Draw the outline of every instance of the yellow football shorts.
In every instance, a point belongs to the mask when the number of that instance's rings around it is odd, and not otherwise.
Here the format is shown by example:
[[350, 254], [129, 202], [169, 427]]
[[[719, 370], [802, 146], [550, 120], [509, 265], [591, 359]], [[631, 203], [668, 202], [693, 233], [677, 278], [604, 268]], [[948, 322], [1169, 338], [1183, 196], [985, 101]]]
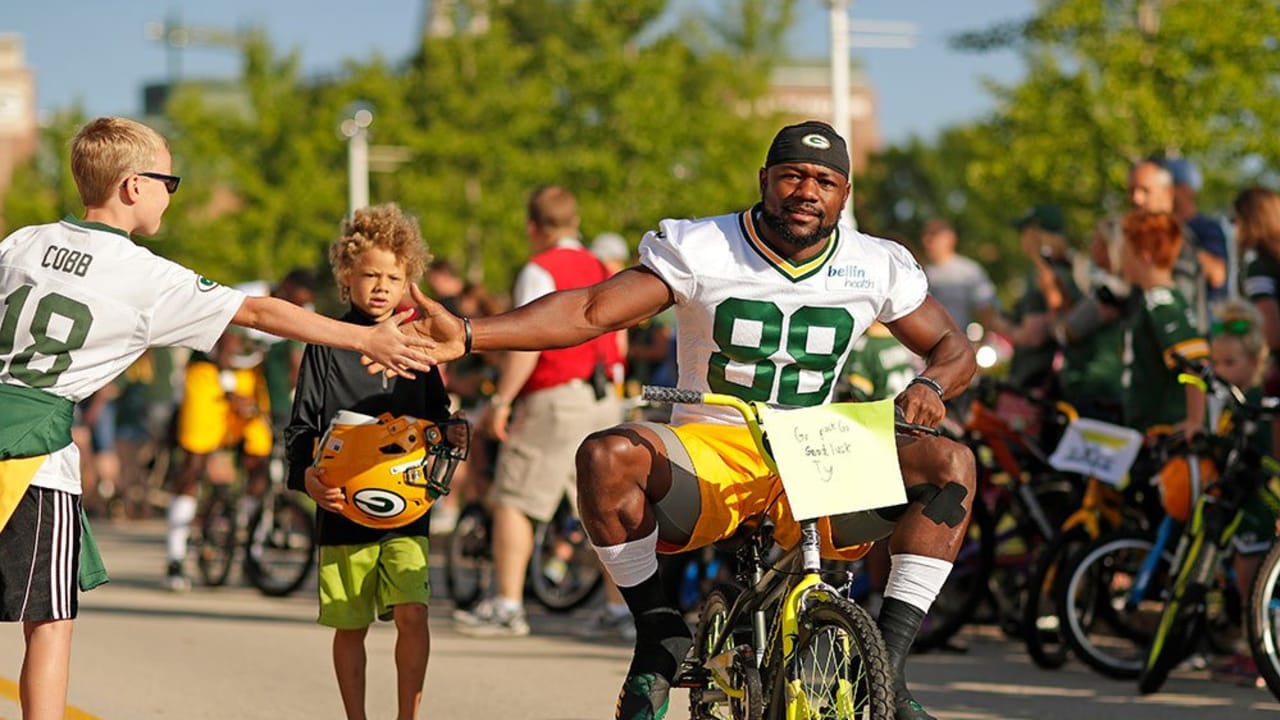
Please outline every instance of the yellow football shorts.
[[[671, 553], [695, 549], [730, 537], [744, 520], [765, 514], [773, 520], [775, 542], [788, 549], [800, 541], [800, 526], [793, 518], [780, 479], [767, 467], [746, 427], [695, 423], [671, 428], [688, 453], [700, 485], [701, 511], [690, 540], [683, 548], [660, 541], [659, 552]], [[823, 558], [853, 560], [860, 558], [870, 550], [870, 543], [836, 548], [832, 541], [829, 519], [823, 517], [818, 523]]]
[[246, 418], [237, 413], [227, 399], [219, 378], [220, 370], [214, 362], [197, 361], [188, 364], [185, 374], [184, 393], [179, 412], [178, 437], [179, 446], [188, 453], [208, 454], [220, 449], [243, 444], [244, 454], [263, 458], [270, 454], [272, 446], [272, 433], [269, 421], [269, 402], [265, 381], [257, 368], [234, 370], [236, 394], [254, 400], [259, 412], [253, 416]]

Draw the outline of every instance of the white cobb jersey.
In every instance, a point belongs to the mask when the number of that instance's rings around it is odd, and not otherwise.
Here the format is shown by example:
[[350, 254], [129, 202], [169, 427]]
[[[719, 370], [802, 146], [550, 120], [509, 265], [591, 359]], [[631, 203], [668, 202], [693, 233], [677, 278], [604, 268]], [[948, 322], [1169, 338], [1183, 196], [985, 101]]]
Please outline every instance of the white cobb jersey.
[[[696, 220], [662, 220], [657, 231], [648, 232], [639, 246], [639, 261], [671, 286], [676, 304], [679, 387], [702, 392], [719, 392], [780, 407], [809, 407], [830, 401], [837, 376], [854, 344], [874, 321], [893, 322], [920, 307], [929, 289], [923, 271], [906, 249], [893, 241], [862, 234], [842, 222], [817, 257], [797, 265], [778, 255], [763, 240], [752, 210]], [[742, 419], [734, 409], [702, 405], [677, 405], [673, 412], [673, 423], [706, 422], [741, 425]]]
[[[125, 371], [148, 347], [179, 345], [206, 352], [213, 346], [243, 302], [244, 294], [206, 279], [133, 243], [124, 233], [100, 224], [68, 219], [61, 222], [22, 228], [0, 242], [0, 383], [36, 388], [78, 403]], [[56, 452], [37, 472], [33, 485], [80, 493], [78, 460], [73, 444]]]

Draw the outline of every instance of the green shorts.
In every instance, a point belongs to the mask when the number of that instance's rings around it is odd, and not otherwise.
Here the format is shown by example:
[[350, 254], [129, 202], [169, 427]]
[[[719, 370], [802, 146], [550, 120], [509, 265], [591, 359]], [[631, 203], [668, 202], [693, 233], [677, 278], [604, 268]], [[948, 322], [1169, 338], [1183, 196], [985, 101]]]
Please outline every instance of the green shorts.
[[390, 538], [377, 543], [347, 545], [321, 546], [319, 557], [319, 624], [338, 629], [358, 629], [368, 627], [377, 619], [391, 620], [393, 606], [409, 603], [429, 604], [431, 594], [428, 569], [428, 538], [421, 536]]

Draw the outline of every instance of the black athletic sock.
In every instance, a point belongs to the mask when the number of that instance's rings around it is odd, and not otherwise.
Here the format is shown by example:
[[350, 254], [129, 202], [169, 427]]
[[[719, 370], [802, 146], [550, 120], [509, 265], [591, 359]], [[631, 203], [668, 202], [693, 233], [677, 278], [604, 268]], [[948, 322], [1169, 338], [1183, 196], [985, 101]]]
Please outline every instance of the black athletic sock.
[[905, 663], [913, 642], [926, 614], [915, 606], [895, 598], [885, 597], [883, 601], [878, 620], [879, 629], [885, 644], [893, 677], [894, 694], [900, 701], [911, 697], [906, 687], [905, 670]]
[[692, 642], [692, 635], [681, 614], [667, 602], [659, 573], [655, 574], [638, 585], [619, 589], [635, 620], [637, 632], [635, 653], [628, 674], [657, 673], [669, 682], [673, 680]]
[[627, 587], [619, 587], [619, 591], [632, 614], [636, 618], [651, 610], [662, 608], [670, 606], [662, 584], [661, 574], [659, 570], [638, 585]]

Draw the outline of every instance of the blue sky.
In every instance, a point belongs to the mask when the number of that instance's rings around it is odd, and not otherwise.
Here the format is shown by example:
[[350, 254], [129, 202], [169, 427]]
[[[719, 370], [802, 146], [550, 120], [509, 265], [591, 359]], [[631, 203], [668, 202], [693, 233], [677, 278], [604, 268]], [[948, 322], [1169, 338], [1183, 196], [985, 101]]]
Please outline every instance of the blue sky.
[[[165, 78], [166, 56], [163, 46], [146, 38], [145, 26], [172, 14], [188, 24], [230, 29], [249, 24], [262, 25], [278, 50], [297, 49], [307, 70], [318, 72], [337, 70], [344, 58], [365, 58], [376, 52], [394, 60], [407, 54], [421, 21], [423, 0], [135, 0], [4, 0], [6, 7], [0, 15], [0, 32], [18, 32], [24, 36], [27, 62], [36, 72], [37, 106], [41, 112], [62, 108], [80, 100], [90, 115], [138, 113], [143, 83]], [[948, 0], [850, 0], [854, 19], [911, 21], [919, 27], [916, 47], [909, 49], [854, 49], [878, 96], [880, 132], [887, 142], [898, 142], [915, 135], [930, 137], [941, 127], [987, 113], [993, 105], [979, 83], [984, 76], [1007, 82], [1019, 79], [1023, 70], [1020, 59], [1010, 53], [979, 55], [956, 53], [947, 47], [947, 38], [955, 32], [984, 27], [994, 22], [1030, 16], [1035, 0], [983, 0], [977, 3]], [[829, 44], [827, 8], [824, 0], [799, 0], [799, 19], [787, 42], [798, 55], [825, 57]], [[238, 57], [227, 49], [190, 47], [181, 55], [182, 69], [187, 76], [232, 77], [238, 72]], [[716, 0], [674, 0], [674, 6], [714, 5]]]

